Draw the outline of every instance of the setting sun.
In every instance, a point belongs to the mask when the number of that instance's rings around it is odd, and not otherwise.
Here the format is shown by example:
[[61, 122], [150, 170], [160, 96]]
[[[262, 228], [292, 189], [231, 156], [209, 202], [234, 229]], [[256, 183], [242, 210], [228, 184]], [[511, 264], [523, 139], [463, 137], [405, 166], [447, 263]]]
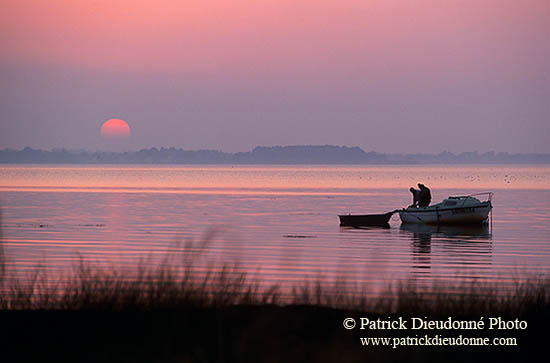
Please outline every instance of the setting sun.
[[125, 139], [129, 137], [130, 133], [130, 128], [128, 124], [124, 121], [120, 119], [111, 119], [105, 122], [104, 122], [101, 128], [101, 134], [103, 138], [110, 139]]

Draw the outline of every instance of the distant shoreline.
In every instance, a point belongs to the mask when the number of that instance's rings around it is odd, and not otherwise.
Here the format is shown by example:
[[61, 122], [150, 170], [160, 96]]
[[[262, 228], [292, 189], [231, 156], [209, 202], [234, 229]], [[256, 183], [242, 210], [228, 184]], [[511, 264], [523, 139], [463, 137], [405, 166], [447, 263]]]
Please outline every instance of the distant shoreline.
[[438, 154], [395, 154], [372, 152], [366, 152], [358, 147], [353, 147], [326, 145], [319, 146], [313, 145], [303, 146], [281, 146], [267, 147], [259, 146], [248, 152], [229, 153], [216, 150], [188, 150], [173, 148], [152, 148], [135, 151], [121, 152], [73, 150], [61, 149], [43, 150], [27, 147], [21, 150], [9, 149], [0, 150], [0, 164], [143, 164], [240, 165], [298, 165], [302, 164], [323, 165], [403, 165], [428, 164], [432, 165], [451, 164], [462, 165], [483, 164], [550, 164], [550, 154], [538, 153], [515, 154], [493, 151], [484, 153], [470, 152], [455, 154], [448, 152], [442, 152]]

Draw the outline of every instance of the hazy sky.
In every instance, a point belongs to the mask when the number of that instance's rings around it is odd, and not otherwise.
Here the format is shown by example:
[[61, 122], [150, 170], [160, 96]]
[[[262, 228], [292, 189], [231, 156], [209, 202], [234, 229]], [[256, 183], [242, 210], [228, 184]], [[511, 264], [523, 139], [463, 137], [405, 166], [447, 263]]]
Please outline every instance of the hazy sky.
[[210, 0], [206, 1], [138, 0], [7, 0], [0, 3], [0, 148], [79, 148], [94, 150], [110, 147], [100, 136], [101, 123], [110, 118], [126, 119], [132, 130], [131, 138], [121, 148], [134, 149], [154, 146], [247, 151], [258, 145], [328, 144], [354, 146], [381, 152], [456, 152], [469, 151], [550, 152], [550, 0]]

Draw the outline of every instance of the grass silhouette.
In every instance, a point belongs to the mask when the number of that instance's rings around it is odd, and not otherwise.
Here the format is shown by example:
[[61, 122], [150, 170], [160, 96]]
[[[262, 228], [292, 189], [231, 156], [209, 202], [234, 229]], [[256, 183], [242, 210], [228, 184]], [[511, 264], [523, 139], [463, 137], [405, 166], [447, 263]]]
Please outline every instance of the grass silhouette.
[[[446, 362], [520, 359], [546, 352], [546, 328], [550, 315], [550, 281], [546, 279], [518, 280], [514, 290], [504, 289], [498, 283], [455, 286], [434, 285], [429, 292], [421, 292], [411, 283], [394, 284], [377, 297], [368, 296], [361, 287], [341, 281], [333, 285], [319, 281], [294, 287], [289, 294], [283, 294], [278, 286], [266, 288], [251, 282], [237, 264], [213, 266], [198, 280], [196, 271], [197, 261], [207, 251], [212, 235], [207, 235], [203, 240], [173, 247], [160, 263], [142, 262], [131, 277], [114, 269], [100, 268], [89, 263], [81, 255], [75, 258], [74, 273], [64, 280], [54, 281], [40, 268], [23, 280], [16, 278], [10, 270], [0, 242], [0, 323], [0, 340], [5, 355], [15, 354], [19, 361], [53, 359], [75, 361], [235, 362], [302, 362], [429, 361]], [[478, 320], [496, 317], [506, 320], [524, 320], [529, 324], [527, 329], [467, 331], [410, 331], [345, 329], [342, 324], [345, 318], [357, 319], [408, 319], [415, 317], [430, 319]], [[400, 347], [362, 346], [360, 337], [403, 338], [423, 334], [474, 337], [511, 337], [517, 339], [517, 345], [506, 347]], [[193, 253], [173, 253], [179, 249]]]

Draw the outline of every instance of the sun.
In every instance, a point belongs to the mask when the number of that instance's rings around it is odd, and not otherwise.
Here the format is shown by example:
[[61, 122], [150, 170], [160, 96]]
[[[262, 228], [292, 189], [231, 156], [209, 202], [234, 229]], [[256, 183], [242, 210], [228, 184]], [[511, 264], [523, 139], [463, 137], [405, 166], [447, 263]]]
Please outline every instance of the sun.
[[120, 119], [113, 118], [106, 121], [102, 124], [101, 129], [101, 134], [103, 138], [113, 140], [123, 140], [128, 138], [130, 134], [130, 128], [128, 124], [124, 121]]

